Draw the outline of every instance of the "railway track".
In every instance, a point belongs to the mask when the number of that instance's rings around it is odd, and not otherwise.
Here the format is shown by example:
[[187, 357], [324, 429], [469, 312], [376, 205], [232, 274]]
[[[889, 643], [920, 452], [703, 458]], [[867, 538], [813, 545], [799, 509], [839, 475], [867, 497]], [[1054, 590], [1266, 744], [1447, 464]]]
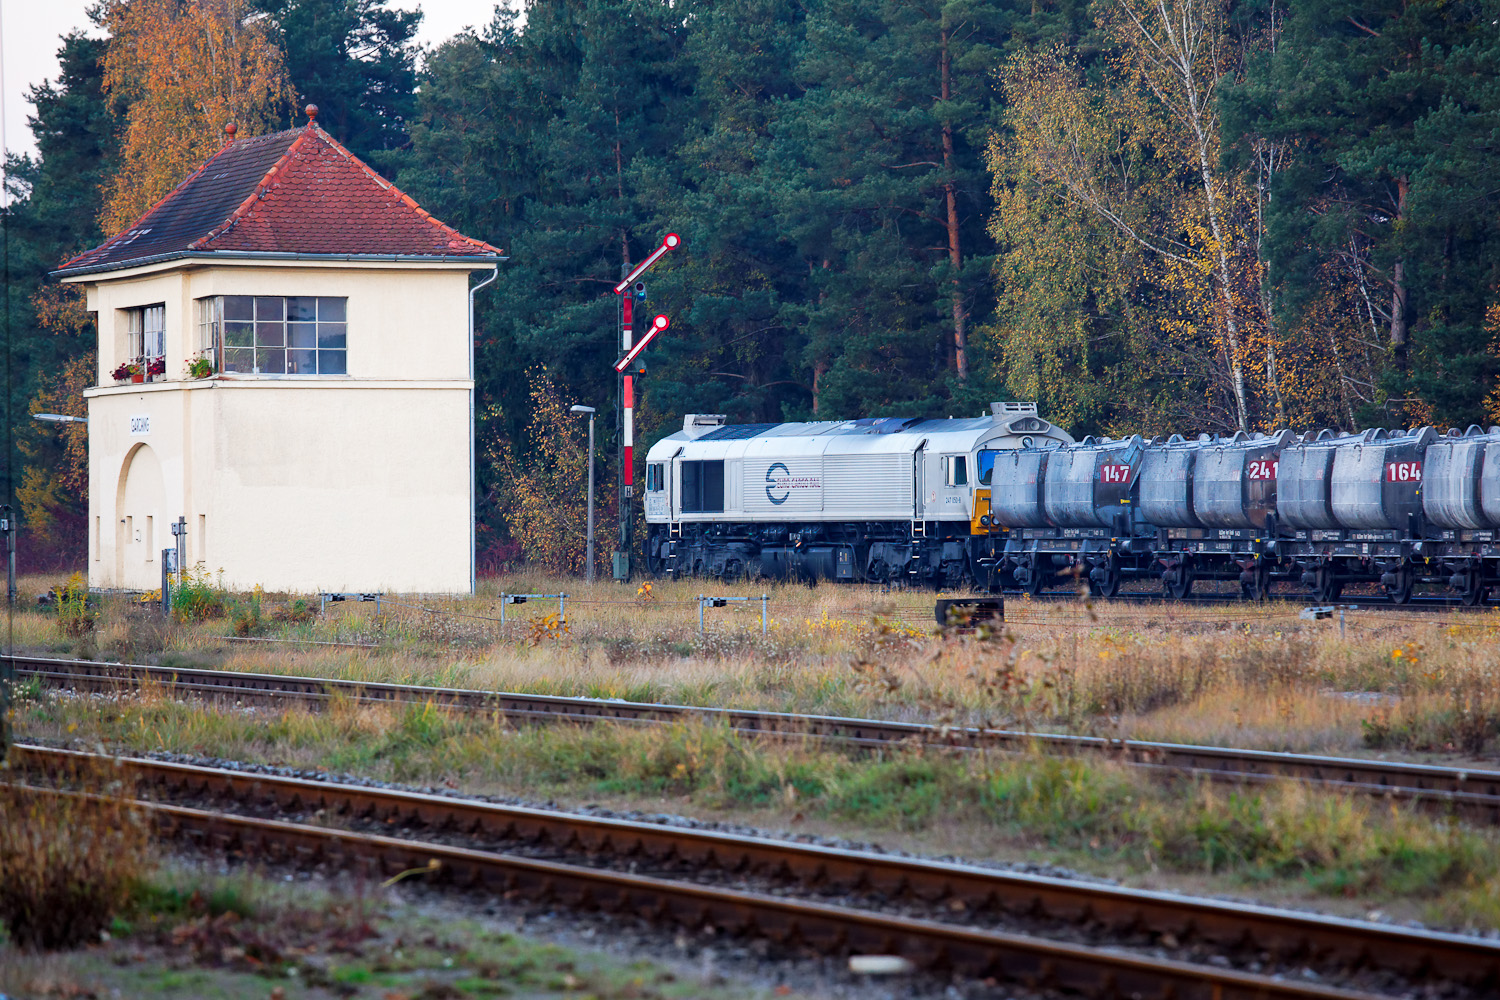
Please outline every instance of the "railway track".
[[[435, 880], [520, 898], [759, 936], [826, 954], [898, 954], [927, 969], [1091, 995], [1190, 1000], [1387, 997], [1404, 995], [1485, 996], [1500, 990], [1500, 941], [971, 866], [725, 833], [495, 804], [452, 797], [126, 757], [113, 763], [135, 781], [162, 833], [209, 849], [298, 864], [369, 865], [387, 873], [426, 868]], [[101, 758], [73, 751], [17, 745], [13, 761], [22, 774], [70, 774], [81, 762], [97, 767]]]
[[393, 704], [429, 703], [459, 711], [502, 714], [509, 721], [545, 723], [610, 721], [644, 725], [698, 721], [721, 722], [742, 735], [817, 738], [873, 749], [915, 744], [961, 749], [1096, 755], [1168, 776], [1261, 784], [1290, 779], [1331, 791], [1376, 796], [1458, 816], [1473, 822], [1500, 825], [1500, 771], [1353, 758], [1006, 730], [940, 726], [920, 723], [495, 692], [237, 672], [16, 657], [16, 674], [55, 687], [98, 692], [139, 685], [157, 685], [179, 694], [218, 700], [294, 699], [318, 705], [339, 698], [364, 703]]

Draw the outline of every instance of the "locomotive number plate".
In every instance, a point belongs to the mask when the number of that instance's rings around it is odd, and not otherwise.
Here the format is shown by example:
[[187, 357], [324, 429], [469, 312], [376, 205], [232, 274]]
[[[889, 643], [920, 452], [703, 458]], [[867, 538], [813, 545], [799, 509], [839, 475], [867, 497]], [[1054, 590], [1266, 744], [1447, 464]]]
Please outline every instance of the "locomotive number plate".
[[1246, 478], [1253, 481], [1274, 481], [1277, 477], [1279, 466], [1279, 460], [1273, 459], [1256, 459], [1247, 463], [1246, 470]]
[[1391, 482], [1421, 482], [1421, 462], [1391, 462], [1386, 464], [1386, 481]]
[[1131, 477], [1131, 466], [1123, 464], [1105, 464], [1100, 466], [1099, 477], [1101, 483], [1112, 484], [1128, 484]]

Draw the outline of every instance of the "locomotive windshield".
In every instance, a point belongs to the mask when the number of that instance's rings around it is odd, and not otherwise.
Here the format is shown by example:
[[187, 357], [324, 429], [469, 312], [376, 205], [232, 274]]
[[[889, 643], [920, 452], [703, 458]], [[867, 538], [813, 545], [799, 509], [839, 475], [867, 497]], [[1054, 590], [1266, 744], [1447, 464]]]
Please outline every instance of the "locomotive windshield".
[[990, 486], [996, 454], [994, 450], [981, 450], [978, 454], [978, 483], [983, 486]]
[[[992, 474], [997, 455], [1000, 451], [994, 449], [980, 450], [977, 457], [978, 485], [987, 487], [991, 485]], [[1062, 442], [1052, 438], [1045, 438], [1037, 440], [1028, 435], [1021, 438], [1020, 442], [1021, 448], [1040, 448], [1049, 450], [1061, 447]]]

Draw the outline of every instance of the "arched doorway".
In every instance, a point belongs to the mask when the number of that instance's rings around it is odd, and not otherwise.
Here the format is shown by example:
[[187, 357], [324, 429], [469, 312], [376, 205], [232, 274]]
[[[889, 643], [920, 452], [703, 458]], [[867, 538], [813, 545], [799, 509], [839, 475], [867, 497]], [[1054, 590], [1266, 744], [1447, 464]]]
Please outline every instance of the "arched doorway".
[[159, 554], [156, 550], [165, 546], [157, 535], [165, 529], [165, 491], [160, 462], [149, 445], [142, 443], [131, 448], [122, 465], [117, 490], [116, 506], [115, 587], [149, 589], [160, 584]]

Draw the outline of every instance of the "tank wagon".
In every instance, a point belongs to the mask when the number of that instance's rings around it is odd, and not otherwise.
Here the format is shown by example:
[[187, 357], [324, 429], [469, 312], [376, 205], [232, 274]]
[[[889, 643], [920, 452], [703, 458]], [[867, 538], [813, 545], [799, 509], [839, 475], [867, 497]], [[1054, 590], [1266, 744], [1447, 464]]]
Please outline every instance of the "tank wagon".
[[976, 504], [987, 506], [978, 529], [1003, 538], [995, 574], [1003, 583], [1032, 592], [1082, 578], [1098, 596], [1113, 596], [1128, 579], [1160, 579], [1166, 595], [1184, 599], [1198, 580], [1237, 580], [1246, 596], [1263, 597], [1279, 582], [1308, 587], [1319, 600], [1335, 601], [1349, 583], [1378, 583], [1392, 601], [1405, 604], [1419, 582], [1447, 587], [1468, 604], [1480, 604], [1500, 581], [1500, 428], [1440, 434], [1431, 428], [1389, 431], [1241, 434], [1230, 438], [1086, 439], [1054, 450], [1025, 449], [1006, 455], [976, 487]]
[[1039, 417], [1033, 404], [994, 404], [992, 416], [970, 420], [872, 419], [826, 423], [725, 425], [721, 416], [689, 415], [682, 431], [653, 446], [648, 459], [646, 564], [654, 572], [919, 584], [1033, 592], [1086, 582], [1094, 594], [1113, 597], [1127, 581], [1158, 581], [1168, 597], [1186, 598], [1200, 580], [1237, 582], [1246, 597], [1266, 597], [1277, 585], [1309, 590], [1321, 601], [1335, 601], [1349, 584], [1377, 584], [1394, 603], [1409, 602], [1417, 584], [1446, 588], [1467, 604], [1481, 604], [1500, 584], [1500, 427], [1439, 433], [1434, 428], [1184, 437], [1073, 438]]
[[648, 452], [645, 496], [647, 569], [653, 573], [710, 575], [732, 581], [743, 576], [857, 582], [906, 582], [952, 587], [974, 580], [991, 590], [1002, 585], [996, 574], [1004, 539], [978, 529], [974, 484], [984, 457], [1020, 449], [1040, 454], [1073, 442], [1070, 435], [1040, 418], [1033, 403], [994, 403], [989, 416], [970, 419], [875, 418], [804, 423], [726, 424], [723, 415], [688, 414], [682, 430], [656, 443]]

